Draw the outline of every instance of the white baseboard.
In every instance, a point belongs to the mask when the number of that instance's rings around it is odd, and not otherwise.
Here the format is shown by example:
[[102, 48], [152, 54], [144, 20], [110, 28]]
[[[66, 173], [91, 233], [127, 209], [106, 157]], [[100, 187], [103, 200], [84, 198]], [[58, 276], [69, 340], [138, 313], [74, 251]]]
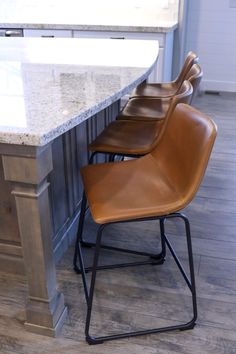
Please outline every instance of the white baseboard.
[[224, 81], [219, 81], [203, 79], [200, 86], [200, 90], [203, 91], [208, 91], [225, 92], [236, 92], [236, 82]]

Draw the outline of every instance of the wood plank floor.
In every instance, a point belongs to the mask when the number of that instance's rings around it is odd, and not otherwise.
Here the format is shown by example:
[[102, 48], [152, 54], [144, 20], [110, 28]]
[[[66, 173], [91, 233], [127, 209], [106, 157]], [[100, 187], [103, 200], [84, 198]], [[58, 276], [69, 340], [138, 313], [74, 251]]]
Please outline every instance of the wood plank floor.
[[[0, 354], [76, 354], [99, 353], [106, 354], [144, 354], [175, 354], [236, 353], [236, 144], [236, 94], [223, 94], [217, 95], [204, 95], [197, 97], [194, 106], [213, 117], [218, 126], [218, 136], [205, 178], [195, 200], [184, 210], [190, 218], [192, 229], [193, 245], [197, 287], [199, 316], [196, 327], [189, 331], [166, 333], [109, 342], [96, 346], [88, 346], [84, 340], [85, 303], [80, 278], [73, 272], [71, 264], [73, 249], [69, 250], [57, 267], [57, 274], [60, 289], [64, 292], [69, 311], [69, 315], [59, 338], [55, 339], [27, 333], [23, 325], [26, 290], [26, 283], [23, 276], [0, 274]], [[163, 266], [150, 266], [100, 272], [98, 277], [92, 329], [94, 334], [99, 333], [103, 334], [155, 326], [159, 324], [176, 323], [182, 319], [187, 321], [188, 315], [187, 311], [191, 305], [189, 294], [169, 254]], [[107, 232], [106, 239], [114, 244], [125, 243], [147, 250], [158, 246], [156, 222], [114, 227]], [[175, 222], [170, 222], [168, 228], [171, 239], [184, 263], [186, 262], [184, 238], [181, 234], [182, 226]], [[96, 227], [89, 218], [86, 223], [87, 238], [94, 234]], [[115, 255], [106, 251], [103, 258], [107, 261], [113, 260]], [[128, 256], [119, 256], [120, 261]]]

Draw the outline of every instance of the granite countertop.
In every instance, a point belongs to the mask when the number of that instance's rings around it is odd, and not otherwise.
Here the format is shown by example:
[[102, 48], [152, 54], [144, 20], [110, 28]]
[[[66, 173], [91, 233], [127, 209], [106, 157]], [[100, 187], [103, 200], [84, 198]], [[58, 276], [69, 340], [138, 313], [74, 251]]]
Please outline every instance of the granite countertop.
[[40, 146], [45, 145], [57, 137], [108, 106], [129, 92], [150, 74], [157, 58], [158, 52], [158, 41], [134, 40], [119, 41], [108, 39], [45, 38], [9, 38], [1, 37], [0, 44], [0, 143], [20, 144]]
[[121, 0], [118, 2], [113, 2], [109, 0], [102, 0], [98, 1], [92, 0], [81, 1], [77, 0], [58, 1], [52, 0], [42, 1], [30, 0], [9, 0], [0, 2], [0, 28], [50, 29], [104, 31], [153, 32], [168, 32], [174, 30], [177, 26], [176, 6], [174, 9], [167, 7], [167, 0], [159, 0], [158, 4], [155, 0], [147, 0], [131, 1]]

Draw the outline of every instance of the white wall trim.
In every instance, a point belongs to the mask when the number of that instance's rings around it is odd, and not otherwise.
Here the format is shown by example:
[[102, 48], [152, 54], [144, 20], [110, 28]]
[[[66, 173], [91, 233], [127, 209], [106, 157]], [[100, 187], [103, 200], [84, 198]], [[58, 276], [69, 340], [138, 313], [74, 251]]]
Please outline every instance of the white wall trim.
[[222, 81], [208, 80], [204, 80], [204, 77], [203, 77], [200, 90], [203, 91], [219, 91], [232, 92], [236, 92], [236, 82], [228, 81]]

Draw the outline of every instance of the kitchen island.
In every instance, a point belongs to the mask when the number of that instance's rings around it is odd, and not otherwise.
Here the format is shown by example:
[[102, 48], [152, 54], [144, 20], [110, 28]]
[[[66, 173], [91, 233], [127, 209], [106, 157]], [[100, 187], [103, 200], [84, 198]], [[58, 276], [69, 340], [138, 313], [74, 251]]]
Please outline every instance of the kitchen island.
[[88, 162], [87, 144], [115, 117], [119, 110], [119, 100], [136, 86], [147, 78], [154, 66], [158, 55], [158, 41], [120, 41], [104, 39], [40, 38], [0, 38], [0, 172], [0, 270], [6, 272], [25, 272], [28, 284], [28, 299], [26, 307], [26, 326], [30, 331], [55, 337], [61, 327], [67, 313], [63, 295], [57, 289], [55, 262], [59, 260], [69, 245], [74, 240], [82, 191], [82, 187], [79, 174], [79, 168]]

